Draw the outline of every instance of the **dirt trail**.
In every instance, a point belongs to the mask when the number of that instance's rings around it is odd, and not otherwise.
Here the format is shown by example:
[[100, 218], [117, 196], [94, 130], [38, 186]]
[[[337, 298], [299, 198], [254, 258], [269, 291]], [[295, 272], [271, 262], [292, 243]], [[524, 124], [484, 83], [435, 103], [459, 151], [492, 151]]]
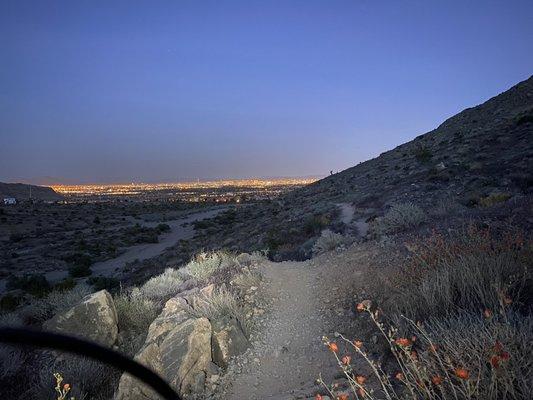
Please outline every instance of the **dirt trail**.
[[263, 279], [261, 296], [269, 300], [268, 313], [259, 337], [241, 374], [237, 376], [230, 390], [226, 395], [228, 399], [289, 399], [310, 397], [317, 386], [314, 382], [322, 371], [325, 378], [330, 379], [335, 367], [333, 358], [322, 343], [322, 336], [328, 333], [330, 326], [324, 308], [324, 286], [321, 282], [320, 266], [308, 262], [297, 262], [268, 263], [262, 267]]

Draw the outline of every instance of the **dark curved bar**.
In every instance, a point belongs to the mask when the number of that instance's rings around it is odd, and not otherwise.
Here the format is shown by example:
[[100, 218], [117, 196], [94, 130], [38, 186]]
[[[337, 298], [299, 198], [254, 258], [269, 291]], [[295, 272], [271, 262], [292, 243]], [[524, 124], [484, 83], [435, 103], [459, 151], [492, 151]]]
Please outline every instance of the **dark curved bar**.
[[0, 342], [17, 345], [26, 345], [36, 347], [54, 349], [85, 356], [102, 362], [117, 368], [128, 373], [142, 381], [148, 385], [166, 400], [181, 400], [178, 394], [157, 374], [133, 360], [115, 351], [85, 340], [70, 336], [56, 333], [18, 328], [0, 328]]

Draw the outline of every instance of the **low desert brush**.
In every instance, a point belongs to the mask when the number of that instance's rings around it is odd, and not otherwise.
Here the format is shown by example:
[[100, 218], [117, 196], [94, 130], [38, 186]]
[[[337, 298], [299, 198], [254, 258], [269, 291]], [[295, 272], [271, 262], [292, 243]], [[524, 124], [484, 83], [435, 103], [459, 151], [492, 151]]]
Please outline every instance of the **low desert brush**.
[[334, 232], [328, 229], [322, 231], [321, 235], [316, 241], [313, 247], [312, 252], [316, 255], [331, 251], [344, 246], [348, 245], [353, 242], [352, 238]]
[[370, 230], [374, 235], [378, 236], [396, 233], [409, 228], [413, 228], [421, 224], [426, 221], [427, 217], [424, 211], [416, 205], [408, 202], [409, 203], [402, 203], [394, 205], [385, 213], [385, 215], [374, 220], [370, 226]]
[[391, 309], [413, 318], [434, 317], [462, 311], [477, 312], [486, 308], [494, 312], [500, 309], [503, 303], [513, 302], [515, 307], [528, 308], [531, 304], [530, 292], [532, 285], [531, 266], [533, 262], [533, 242], [521, 232], [509, 232], [499, 235], [488, 229], [481, 229], [471, 225], [453, 234], [442, 234], [435, 232], [427, 239], [419, 240], [409, 245], [413, 254], [412, 260], [398, 272], [385, 278], [389, 283], [388, 287], [397, 293], [390, 298]]
[[228, 252], [220, 250], [221, 251], [206, 252], [202, 252], [198, 254], [185, 266], [184, 271], [192, 277], [199, 280], [204, 280], [208, 278], [218, 270], [236, 265], [237, 263], [234, 255]]
[[198, 296], [192, 299], [191, 306], [188, 310], [190, 314], [198, 318], [203, 317], [207, 318], [212, 321], [227, 318], [233, 318], [238, 321], [244, 333], [248, 336], [250, 329], [249, 321], [246, 317], [243, 307], [241, 307], [235, 295], [227, 289], [220, 288], [214, 290], [211, 294]]
[[163, 273], [148, 280], [140, 289], [141, 292], [144, 297], [157, 303], [162, 304], [167, 300], [175, 295], [179, 292], [181, 284], [183, 280], [181, 272], [172, 268], [167, 268]]
[[[324, 336], [324, 343], [330, 349], [349, 385], [349, 392], [338, 393], [336, 385], [329, 385], [320, 378], [319, 381], [332, 398], [347, 399], [350, 392], [357, 399], [478, 399], [523, 399], [528, 397], [533, 364], [533, 351], [531, 347], [533, 320], [531, 316], [520, 316], [504, 310], [499, 315], [472, 316], [462, 315], [446, 320], [431, 320], [424, 324], [403, 317], [411, 332], [400, 334], [400, 330], [383, 322], [380, 311], [372, 307], [370, 300], [357, 304], [357, 311], [367, 313], [385, 340], [394, 360], [393, 368], [388, 368], [373, 357], [363, 341], [338, 335], [339, 344]], [[356, 358], [362, 360], [370, 373], [363, 373]], [[348, 350], [342, 354], [340, 350], [340, 343], [344, 343]], [[317, 395], [318, 400], [323, 396]]]

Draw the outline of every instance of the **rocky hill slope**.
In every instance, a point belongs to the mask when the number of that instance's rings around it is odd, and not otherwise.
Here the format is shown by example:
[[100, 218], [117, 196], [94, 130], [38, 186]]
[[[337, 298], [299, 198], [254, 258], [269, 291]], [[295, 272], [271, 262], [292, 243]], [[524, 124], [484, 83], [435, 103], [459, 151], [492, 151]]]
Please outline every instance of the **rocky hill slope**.
[[63, 196], [59, 194], [49, 187], [30, 185], [19, 183], [4, 183], [0, 182], [0, 199], [7, 197], [13, 197], [20, 201], [30, 199], [30, 194], [32, 199], [46, 201], [58, 201], [63, 199]]
[[428, 210], [447, 202], [473, 208], [493, 197], [505, 199], [531, 193], [533, 180], [533, 81], [532, 77], [478, 106], [467, 109], [445, 121], [437, 128], [377, 157], [290, 193], [273, 202], [240, 209], [221, 215], [199, 230], [200, 243], [204, 248], [227, 247], [242, 250], [268, 248], [276, 260], [308, 258], [314, 238], [326, 227], [341, 231], [343, 227], [339, 220], [339, 203], [349, 203], [355, 207], [354, 219], [367, 220], [380, 215], [393, 203], [413, 202]]

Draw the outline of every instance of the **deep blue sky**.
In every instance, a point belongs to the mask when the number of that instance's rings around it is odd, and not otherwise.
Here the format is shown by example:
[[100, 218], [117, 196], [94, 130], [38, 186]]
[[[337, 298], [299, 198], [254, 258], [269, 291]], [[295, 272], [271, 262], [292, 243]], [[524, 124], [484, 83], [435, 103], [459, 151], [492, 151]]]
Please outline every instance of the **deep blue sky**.
[[322, 175], [357, 164], [431, 129], [460, 110], [478, 104], [533, 74], [533, 1], [377, 1], [358, 0], [248, 1], [36, 1], [4, 0], [0, 4], [0, 180], [7, 181], [49, 176], [84, 182], [125, 181], [162, 181], [203, 178]]

